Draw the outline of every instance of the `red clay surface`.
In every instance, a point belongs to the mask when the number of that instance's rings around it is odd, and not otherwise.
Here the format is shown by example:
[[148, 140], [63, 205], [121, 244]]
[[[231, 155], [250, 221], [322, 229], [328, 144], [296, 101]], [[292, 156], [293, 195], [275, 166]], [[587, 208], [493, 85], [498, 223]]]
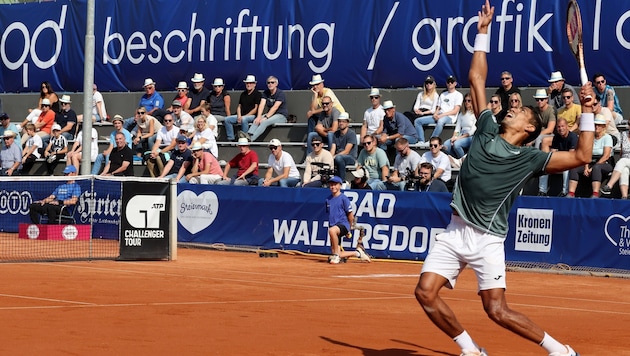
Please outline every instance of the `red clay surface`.
[[[0, 297], [0, 354], [93, 355], [352, 355], [381, 356], [430, 355], [459, 355], [458, 347], [430, 323], [412, 295], [421, 265], [412, 263], [376, 262], [369, 264], [353, 261], [335, 266], [327, 265], [324, 259], [284, 255], [277, 258], [261, 258], [251, 253], [180, 249], [178, 262], [120, 262], [110, 261], [14, 264], [0, 264], [3, 282]], [[570, 344], [583, 355], [630, 355], [627, 336], [630, 325], [630, 280], [517, 272], [509, 272], [507, 299], [512, 308], [523, 312], [559, 340]], [[546, 355], [543, 349], [497, 326], [486, 317], [477, 296], [474, 275], [466, 270], [454, 291], [444, 291], [443, 295], [476, 341], [487, 349], [490, 355]]]

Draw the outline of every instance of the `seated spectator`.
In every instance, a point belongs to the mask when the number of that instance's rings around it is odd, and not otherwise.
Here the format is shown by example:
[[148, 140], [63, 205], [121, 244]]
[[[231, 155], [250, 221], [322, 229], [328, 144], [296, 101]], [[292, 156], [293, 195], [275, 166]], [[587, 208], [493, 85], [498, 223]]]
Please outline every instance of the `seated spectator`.
[[612, 112], [608, 108], [601, 105], [601, 101], [595, 97], [592, 108], [595, 115], [601, 115], [605, 120], [607, 124], [606, 129], [606, 133], [612, 136], [613, 144], [613, 149], [618, 148], [621, 140], [621, 135], [615, 123]]
[[395, 146], [398, 153], [397, 153], [394, 164], [393, 171], [387, 178], [385, 185], [388, 190], [395, 190], [404, 191], [405, 189], [406, 181], [409, 176], [414, 176], [417, 169], [420, 163], [425, 162], [423, 158], [416, 152], [409, 147], [409, 143], [406, 138], [402, 137], [396, 141]]
[[22, 154], [22, 147], [16, 144], [15, 141], [16, 133], [8, 129], [4, 131], [3, 141], [4, 139], [4, 144], [0, 152], [0, 176], [15, 176], [20, 174]]
[[619, 186], [621, 195], [621, 199], [628, 199], [628, 190], [630, 178], [630, 131], [626, 131], [621, 137], [621, 156], [615, 165], [612, 175], [607, 184], [601, 186], [600, 192], [604, 195], [610, 195], [615, 184], [615, 183], [619, 181]]
[[[267, 78], [267, 89], [263, 91], [261, 101], [257, 109], [257, 115], [252, 124], [247, 132], [250, 136], [251, 141], [256, 141], [267, 129], [270, 126], [277, 123], [286, 123], [288, 115], [286, 97], [283, 91], [278, 88], [278, 79], [272, 75]], [[263, 114], [265, 108], [267, 108], [267, 112]]]
[[[129, 148], [132, 149], [132, 144], [133, 140], [130, 132], [123, 128], [124, 118], [120, 115], [114, 115], [112, 122], [115, 130], [111, 132], [109, 138], [109, 146], [102, 153], [98, 154], [94, 162], [91, 173], [93, 175], [98, 175], [103, 165], [109, 163], [109, 156], [116, 146], [116, 134], [120, 133], [123, 134], [126, 143]], [[136, 152], [132, 150], [135, 156]]]
[[357, 170], [364, 166], [368, 173], [368, 178], [367, 182], [373, 190], [386, 190], [386, 187], [384, 183], [389, 175], [389, 163], [385, 151], [378, 147], [376, 138], [373, 136], [365, 136], [363, 140], [364, 149], [359, 154], [357, 162]]
[[231, 141], [235, 140], [234, 128], [233, 125], [240, 125], [243, 134], [247, 133], [249, 129], [249, 124], [255, 120], [262, 97], [260, 92], [256, 90], [256, 80], [254, 75], [248, 75], [244, 81], [246, 88], [241, 94], [239, 99], [239, 103], [237, 107], [236, 114], [226, 117], [224, 123], [227, 139]]
[[[547, 91], [549, 94], [549, 101], [552, 106], [556, 112], [556, 116], [558, 117], [558, 112], [566, 103], [565, 98], [563, 98], [563, 89], [569, 89], [572, 98], [574, 103], [580, 106], [579, 98], [574, 88], [570, 85], [565, 83], [565, 79], [560, 71], [555, 71], [557, 72], [552, 72], [550, 77], [547, 81], [550, 83], [549, 87]], [[568, 120], [567, 121], [569, 124], [569, 129], [573, 132], [572, 125], [572, 121]]]
[[496, 95], [492, 95], [487, 107], [492, 113], [495, 118], [503, 112], [504, 112], [501, 102], [501, 99], [499, 95], [495, 94]]
[[49, 105], [51, 105], [53, 112], [59, 112], [59, 106], [58, 97], [54, 90], [49, 82], [45, 81], [41, 83], [40, 90], [40, 94], [37, 106], [32, 109], [28, 109], [29, 114], [22, 123], [21, 126], [23, 129], [28, 122], [35, 123], [40, 115], [41, 113], [41, 107], [44, 99], [48, 100]]
[[190, 184], [214, 184], [221, 180], [223, 176], [223, 172], [217, 159], [209, 152], [204, 151], [202, 146], [199, 142], [195, 142], [191, 147], [193, 159], [191, 172], [184, 177]]
[[440, 179], [434, 179], [435, 174], [433, 165], [428, 162], [424, 162], [419, 165], [418, 170], [418, 174], [420, 178], [419, 183], [417, 187], [419, 191], [438, 192], [449, 192], [445, 183]]
[[574, 90], [571, 88], [566, 88], [562, 90], [562, 99], [565, 105], [557, 110], [557, 118], [562, 118], [566, 120], [568, 124], [569, 130], [578, 133], [579, 127], [579, 118], [581, 114], [581, 106], [575, 103], [574, 98]]
[[68, 140], [73, 140], [75, 136], [76, 131], [78, 128], [78, 117], [75, 111], [71, 107], [71, 97], [68, 95], [64, 95], [58, 100], [61, 104], [61, 111], [55, 114], [55, 123], [61, 127], [61, 134]]
[[[561, 118], [557, 120], [556, 128], [556, 132], [550, 145], [546, 145], [544, 140], [540, 150], [545, 152], [566, 151], [574, 151], [577, 147], [578, 137], [576, 133], [569, 130], [566, 120]], [[547, 196], [548, 190], [548, 175], [543, 175], [539, 177], [539, 191], [538, 196]], [[569, 175], [569, 171], [563, 171], [563, 181], [562, 190], [560, 196], [566, 196], [568, 192]]]
[[569, 188], [568, 197], [573, 198], [581, 175], [583, 175], [590, 178], [592, 187], [592, 198], [598, 198], [602, 179], [608, 175], [614, 169], [609, 162], [612, 151], [612, 137], [605, 132], [606, 128], [606, 120], [600, 115], [596, 115], [594, 120], [595, 128], [595, 135], [592, 153], [592, 162], [586, 165], [571, 169], [570, 174]]
[[34, 165], [36, 160], [41, 157], [41, 151], [40, 151], [43, 147], [41, 136], [35, 135], [35, 127], [32, 123], [28, 123], [25, 128], [27, 133], [29, 137], [22, 152], [22, 168], [21, 175], [29, 175], [31, 170]]
[[432, 137], [430, 140], [430, 151], [423, 154], [424, 160], [432, 164], [434, 168], [434, 174], [433, 179], [441, 179], [446, 183], [450, 181], [451, 177], [451, 171], [452, 171], [450, 159], [449, 160], [448, 155], [441, 151], [442, 149], [442, 142], [441, 138], [437, 137]]
[[418, 142], [417, 133], [413, 126], [405, 116], [401, 113], [396, 111], [396, 107], [391, 100], [389, 100], [384, 102], [383, 107], [385, 114], [383, 122], [383, 132], [377, 137], [379, 146], [382, 149], [387, 152], [388, 148], [393, 147], [397, 139], [401, 138], [405, 138], [409, 144], [414, 144]]
[[522, 109], [523, 105], [522, 100], [520, 93], [511, 93], [509, 97], [509, 108], [512, 109]]
[[308, 133], [307, 140], [307, 155], [312, 152], [311, 142], [314, 137], [318, 136], [326, 140], [329, 150], [332, 144], [333, 134], [338, 130], [338, 122], [340, 113], [333, 105], [334, 103], [331, 98], [326, 96], [323, 99], [321, 103], [323, 109], [317, 114], [317, 123], [313, 131]]
[[192, 117], [196, 119], [201, 113], [201, 108], [206, 102], [206, 100], [210, 94], [210, 92], [205, 86], [205, 77], [200, 73], [195, 73], [191, 80], [193, 83], [193, 88], [188, 92], [188, 96], [191, 100], [189, 106], [185, 111]]
[[348, 113], [344, 112], [339, 115], [338, 124], [338, 130], [333, 134], [332, 145], [328, 147], [333, 156], [334, 166], [339, 177], [346, 177], [346, 166], [355, 164], [357, 156], [358, 149], [356, 133], [351, 129], [349, 128], [350, 118]]
[[372, 188], [367, 184], [368, 174], [365, 168], [361, 167], [360, 169], [355, 170], [351, 172], [353, 178], [350, 184], [350, 189], [364, 189], [371, 190]]
[[[426, 116], [431, 116], [435, 113], [439, 96], [436, 89], [435, 80], [432, 75], [428, 75], [424, 80], [423, 89], [419, 91], [416, 99], [410, 112], [405, 112], [404, 115], [415, 125], [416, 119]], [[418, 124], [422, 127], [420, 120]]]
[[81, 188], [76, 182], [73, 177], [77, 175], [77, 169], [73, 166], [68, 166], [63, 170], [64, 175], [68, 176], [68, 182], [58, 186], [49, 196], [44, 199], [32, 202], [29, 208], [29, 213], [30, 219], [33, 224], [40, 224], [41, 216], [47, 216], [49, 224], [56, 224], [58, 221], [58, 217], [61, 212], [62, 208], [76, 205], [81, 194]]
[[[257, 185], [259, 180], [258, 173], [258, 157], [255, 151], [251, 150], [249, 140], [246, 138], [239, 138], [238, 141], [239, 153], [226, 164], [223, 174], [223, 179], [216, 183], [220, 185]], [[229, 178], [229, 172], [232, 167], [237, 168], [237, 173], [233, 176]]]
[[[217, 137], [218, 139], [218, 121], [216, 117], [210, 112], [211, 108], [209, 103], [205, 103], [202, 107], [201, 111], [201, 115], [205, 120], [207, 124], [207, 126], [212, 132], [216, 140]], [[193, 130], [195, 128], [196, 124], [193, 126]]]
[[345, 111], [344, 107], [331, 89], [324, 87], [324, 80], [320, 74], [314, 74], [309, 84], [311, 87], [311, 92], [313, 93], [310, 105], [309, 111], [307, 111], [307, 117], [308, 133], [314, 132], [317, 123], [319, 118], [318, 114], [323, 110], [322, 102], [327, 96], [336, 110], [340, 113]]
[[46, 160], [46, 167], [48, 175], [54, 175], [54, 172], [61, 159], [65, 158], [67, 152], [69, 148], [67, 139], [61, 135], [61, 128], [58, 124], [54, 124], [52, 130], [53, 134], [44, 152], [44, 157]]
[[612, 114], [613, 120], [616, 125], [621, 123], [624, 119], [622, 110], [620, 106], [619, 100], [613, 87], [607, 84], [606, 79], [602, 73], [596, 73], [593, 77], [593, 88], [596, 95], [603, 107], [607, 108]]
[[[83, 152], [83, 131], [79, 131], [72, 147], [68, 152], [66, 156], [67, 157], [66, 162], [67, 165], [73, 165], [76, 169], [78, 173]], [[96, 129], [92, 127], [91, 132], [91, 144], [90, 161], [93, 163], [98, 155], [98, 133]]]
[[495, 94], [500, 98], [502, 110], [497, 114], [495, 116], [498, 123], [502, 121], [506, 114], [507, 110], [510, 106], [510, 98], [513, 93], [520, 93], [520, 89], [513, 84], [513, 78], [512, 74], [508, 71], [503, 71], [501, 74], [501, 86], [496, 90]]
[[557, 121], [555, 112], [553, 108], [549, 103], [548, 95], [545, 89], [537, 89], [534, 96], [537, 105], [534, 109], [535, 113], [539, 114], [542, 122], [542, 129], [540, 134], [534, 143], [534, 147], [538, 148], [542, 148], [542, 146], [549, 146], [554, 136]]
[[331, 153], [323, 148], [323, 143], [321, 137], [317, 136], [312, 139], [311, 143], [313, 150], [306, 158], [305, 163], [305, 168], [302, 183], [302, 187], [321, 187], [323, 184], [323, 178], [320, 173], [323, 169], [332, 170], [334, 176], [334, 160]]
[[[116, 146], [109, 154], [109, 160], [106, 164], [101, 175], [106, 176], [112, 175], [113, 176], [134, 176], [133, 165], [133, 161], [134, 153], [126, 141], [126, 135], [122, 132], [115, 132], [114, 139]], [[122, 117], [120, 117], [120, 126], [122, 131]]]
[[[178, 105], [182, 108], [182, 112], [186, 112], [190, 107], [192, 99], [188, 95], [188, 88], [189, 90], [188, 84], [184, 81], [180, 81], [176, 87], [177, 93], [175, 97], [173, 98], [172, 102], [177, 101], [181, 104]], [[173, 112], [173, 105], [171, 105], [166, 111]]]
[[211, 129], [208, 127], [206, 119], [203, 117], [199, 117], [196, 119], [196, 123], [194, 131], [192, 135], [192, 144], [197, 142], [201, 144], [204, 151], [210, 152], [216, 159], [218, 156], [218, 146], [214, 135]]
[[215, 117], [218, 122], [223, 122], [227, 116], [231, 116], [230, 104], [231, 106], [231, 98], [228, 92], [224, 91], [224, 82], [222, 78], [215, 78], [212, 85], [213, 89], [211, 93], [206, 100], [210, 107], [210, 113]]
[[458, 159], [464, 156], [470, 147], [472, 143], [474, 133], [476, 130], [476, 119], [472, 105], [472, 98], [469, 92], [464, 97], [462, 109], [458, 115], [458, 117], [453, 136], [448, 140], [444, 142], [444, 151], [449, 155], [457, 159]]
[[361, 129], [360, 137], [364, 137], [366, 135], [380, 135], [383, 131], [383, 121], [385, 114], [380, 102], [380, 98], [381, 98], [379, 89], [373, 87], [370, 92], [369, 97], [371, 102], [371, 106], [365, 111], [363, 119], [363, 123]]
[[171, 105], [172, 111], [172, 116], [174, 120], [174, 125], [183, 130], [187, 130], [194, 127], [194, 123], [195, 121], [191, 115], [184, 111], [179, 100], [174, 100]]
[[[51, 110], [51, 105], [49, 99], [43, 99], [41, 106], [41, 112], [34, 124], [36, 134], [42, 138], [42, 141], [48, 143], [49, 137], [51, 133], [52, 126], [55, 120], [55, 112]], [[28, 135], [25, 130], [25, 126], [23, 126], [23, 133], [21, 141], [23, 145], [25, 144], [28, 139]]]
[[169, 159], [158, 178], [163, 178], [174, 179], [179, 183], [187, 183], [185, 176], [191, 172], [192, 160], [192, 152], [188, 149], [187, 142], [187, 137], [183, 135], [179, 135], [175, 140], [177, 145], [176, 148], [171, 151]]
[[[4, 137], [5, 130], [9, 130], [16, 134], [14, 141], [18, 146], [22, 147], [21, 138], [19, 131], [16, 124], [12, 123], [10, 118], [8, 114], [4, 112], [0, 112], [0, 137]], [[0, 144], [0, 148], [4, 146], [4, 140]]]
[[176, 140], [178, 137], [180, 132], [179, 128], [174, 125], [174, 119], [170, 114], [166, 114], [164, 118], [164, 125], [158, 132], [150, 153], [144, 155], [148, 170], [152, 178], [161, 176], [164, 171], [166, 162], [168, 162], [170, 153], [176, 149]]
[[293, 158], [289, 153], [282, 150], [281, 142], [277, 139], [272, 139], [269, 143], [269, 148], [271, 152], [268, 159], [268, 167], [265, 177], [260, 179], [258, 185], [267, 187], [274, 185], [278, 185], [281, 187], [294, 187], [298, 185], [300, 181], [300, 175]]
[[463, 98], [462, 94], [456, 90], [457, 84], [456, 78], [451, 74], [446, 80], [447, 90], [443, 92], [439, 95], [437, 105], [434, 113], [432, 117], [422, 117], [420, 121], [416, 120], [415, 123], [418, 140], [420, 143], [424, 145], [425, 138], [423, 126], [435, 123], [436, 125], [431, 137], [439, 137], [445, 124], [451, 124], [455, 123], [457, 119], [457, 115], [460, 110], [462, 104]]
[[[154, 146], [157, 137], [157, 133], [161, 130], [163, 126], [155, 117], [148, 115], [146, 109], [143, 107], [139, 107], [136, 112], [135, 119], [135, 129], [131, 133], [133, 137], [133, 147], [137, 154], [141, 156], [143, 155]], [[125, 126], [123, 123], [123, 129]]]
[[[143, 109], [145, 115], [155, 118], [161, 125], [162, 123], [166, 112], [163, 108], [164, 100], [160, 94], [155, 90], [156, 83], [150, 78], [146, 78], [143, 87], [145, 92], [139, 101], [138, 107]], [[136, 116], [125, 120], [123, 127], [132, 133], [135, 127], [138, 123], [138, 115], [136, 112]], [[157, 127], [156, 132], [160, 129]]]

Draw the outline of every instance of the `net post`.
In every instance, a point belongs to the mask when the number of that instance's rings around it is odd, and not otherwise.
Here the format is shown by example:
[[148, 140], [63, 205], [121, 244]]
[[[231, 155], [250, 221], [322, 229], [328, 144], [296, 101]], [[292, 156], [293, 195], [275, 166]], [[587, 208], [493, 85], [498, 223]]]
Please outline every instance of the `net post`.
[[177, 260], [177, 241], [178, 243], [177, 234], [178, 221], [177, 216], [177, 180], [171, 179], [169, 182], [170, 185], [169, 190], [170, 210], [169, 215], [169, 230], [170, 228], [169, 237], [170, 241], [169, 254], [169, 260], [173, 261]]

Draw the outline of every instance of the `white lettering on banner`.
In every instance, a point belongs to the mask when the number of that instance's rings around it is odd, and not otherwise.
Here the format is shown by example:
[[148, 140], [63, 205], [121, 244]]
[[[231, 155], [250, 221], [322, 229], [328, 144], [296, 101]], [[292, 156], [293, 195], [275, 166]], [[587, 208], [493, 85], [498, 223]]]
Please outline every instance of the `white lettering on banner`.
[[348, 191], [342, 192], [349, 198], [355, 217], [361, 217], [367, 214], [367, 216], [374, 218], [391, 218], [394, 213], [394, 208], [396, 201], [396, 195], [389, 193], [379, 193], [375, 208], [373, 198], [375, 193], [371, 192], [366, 192], [362, 200], [358, 202], [359, 196], [358, 192]]
[[165, 211], [166, 195], [135, 195], [127, 202], [125, 211], [127, 220], [132, 227], [139, 229], [156, 229], [160, 228], [160, 216], [161, 212]]
[[553, 227], [553, 209], [534, 209], [518, 208], [516, 214], [515, 247], [515, 251], [550, 252], [551, 250]]
[[77, 210], [81, 223], [89, 223], [91, 216], [99, 216], [113, 217], [112, 222], [103, 221], [99, 220], [94, 222], [105, 223], [112, 223], [116, 224], [121, 214], [121, 199], [112, 199], [108, 193], [104, 198], [97, 198], [97, 192], [85, 191], [80, 196], [77, 205]]
[[[171, 31], [164, 36], [162, 32], [155, 30], [149, 36], [147, 48], [147, 39], [145, 34], [138, 31], [131, 34], [127, 40], [112, 28], [112, 17], [107, 17], [104, 36], [102, 64], [121, 64], [125, 57], [133, 64], [139, 64], [143, 62], [146, 55], [151, 63], [158, 63], [162, 61], [162, 57], [170, 63], [178, 63], [186, 56], [188, 62], [192, 62], [195, 47], [192, 43], [198, 43], [199, 62], [205, 62], [205, 53], [208, 53], [208, 61], [214, 62], [216, 49], [223, 45], [224, 61], [230, 61], [230, 53], [234, 53], [234, 60], [239, 61], [244, 50], [241, 45], [244, 36], [250, 39], [249, 60], [256, 60], [258, 37], [262, 32], [262, 52], [267, 60], [277, 59], [283, 51], [283, 44], [287, 44], [286, 55], [287, 59], [293, 59], [293, 45], [297, 45], [299, 49], [298, 59], [305, 58], [304, 51], [305, 45], [308, 50], [309, 55], [316, 59], [325, 59], [317, 63], [313, 60], [308, 60], [308, 65], [313, 72], [321, 73], [327, 70], [332, 60], [332, 53], [335, 23], [317, 23], [310, 30], [306, 36], [303, 26], [299, 24], [281, 24], [277, 26], [277, 39], [275, 45], [270, 39], [271, 26], [262, 26], [258, 24], [259, 16], [250, 16], [250, 9], [242, 9], [237, 16], [237, 25], [233, 28], [228, 27], [234, 22], [231, 17], [226, 18], [226, 27], [200, 29], [196, 27], [197, 13], [192, 13], [188, 35], [181, 30], [177, 29]], [[316, 48], [315, 43], [316, 36], [319, 41], [324, 40], [323, 48]], [[112, 53], [117, 46], [121, 49], [116, 53]], [[276, 52], [269, 51], [271, 47], [276, 47]], [[230, 34], [234, 34], [234, 43], [230, 38]], [[286, 26], [286, 38], [282, 37]], [[205, 34], [209, 34], [207, 42]], [[160, 42], [161, 37], [165, 39]]]
[[215, 220], [219, 211], [219, 201], [217, 195], [211, 191], [205, 191], [199, 194], [189, 190], [184, 190], [178, 195], [177, 202], [179, 207], [178, 220], [183, 227], [193, 235], [209, 227]]
[[32, 202], [32, 197], [29, 191], [21, 191], [23, 192], [2, 190], [0, 193], [0, 214], [21, 215], [28, 215], [30, 209], [29, 207]]
[[619, 214], [613, 214], [608, 217], [604, 227], [605, 235], [612, 245], [616, 246], [618, 249], [618, 254], [621, 256], [630, 256], [630, 226], [627, 225], [630, 218]]
[[[23, 74], [23, 86], [28, 88], [28, 63], [26, 62], [29, 52], [33, 63], [38, 69], [47, 69], [56, 64], [62, 49], [63, 39], [61, 32], [64, 28], [67, 9], [67, 5], [63, 5], [61, 8], [60, 18], [58, 23], [52, 20], [45, 21], [38, 26], [33, 33], [31, 38], [29, 31], [25, 24], [21, 22], [14, 22], [8, 25], [3, 32], [0, 41], [0, 56], [4, 65], [10, 70], [17, 70], [22, 66]], [[53, 31], [55, 44], [54, 52], [50, 54], [50, 58], [42, 59], [36, 51], [37, 42], [41, 34], [44, 30], [49, 30]], [[16, 30], [23, 39], [23, 43], [22, 52], [18, 58], [9, 58], [7, 47], [7, 38]], [[11, 53], [19, 52], [15, 47], [10, 48]]]

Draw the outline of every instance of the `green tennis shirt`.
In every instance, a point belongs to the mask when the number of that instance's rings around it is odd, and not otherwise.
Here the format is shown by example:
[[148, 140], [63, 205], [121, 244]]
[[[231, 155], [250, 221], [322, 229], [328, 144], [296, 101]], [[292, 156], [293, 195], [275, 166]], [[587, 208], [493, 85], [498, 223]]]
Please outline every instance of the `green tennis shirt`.
[[532, 147], [521, 147], [510, 144], [499, 135], [499, 127], [495, 118], [489, 110], [483, 110], [477, 122], [477, 127], [471, 147], [461, 167], [455, 187], [451, 206], [464, 220], [485, 232], [500, 236], [506, 236], [508, 229], [508, 216], [514, 202], [528, 179], [535, 174], [543, 172], [552, 153], [546, 153]]

